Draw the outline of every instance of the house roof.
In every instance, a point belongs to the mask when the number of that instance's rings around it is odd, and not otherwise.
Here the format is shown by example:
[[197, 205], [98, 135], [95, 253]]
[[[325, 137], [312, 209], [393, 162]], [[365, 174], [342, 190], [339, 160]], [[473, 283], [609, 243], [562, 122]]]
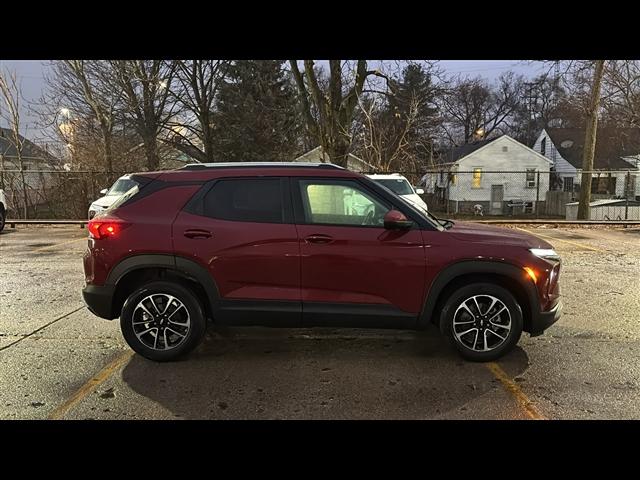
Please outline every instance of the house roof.
[[[594, 159], [594, 169], [635, 169], [633, 165], [621, 158], [625, 156], [632, 156], [640, 153], [640, 128], [599, 128], [596, 137], [596, 147]], [[582, 160], [585, 138], [585, 129], [575, 128], [545, 128], [547, 133], [560, 155], [575, 168], [582, 169]]]
[[526, 145], [514, 139], [508, 135], [504, 134], [490, 139], [456, 147], [444, 154], [450, 157], [440, 157], [441, 165], [452, 165], [466, 157], [467, 157], [483, 149], [495, 141], [502, 140], [515, 144], [519, 147], [529, 152], [531, 155], [540, 159], [551, 165], [552, 161], [547, 158]]
[[479, 141], [454, 147], [448, 150], [441, 152], [439, 156], [438, 163], [442, 164], [453, 163], [462, 158], [487, 145], [500, 137], [496, 137]]
[[[323, 146], [318, 146], [294, 159], [294, 162], [299, 162], [314, 161], [314, 157], [322, 158], [325, 162], [329, 163], [329, 158], [324, 151]], [[349, 160], [357, 162], [364, 166], [368, 167], [373, 168], [373, 166], [364, 160], [351, 153], [350, 152], [347, 156]]]
[[[20, 141], [23, 142], [22, 157], [29, 160], [36, 159], [41, 159], [48, 162], [57, 162], [57, 159], [49, 153], [31, 141], [20, 135]], [[17, 157], [17, 151], [12, 139], [12, 132], [8, 129], [0, 127], [0, 154], [7, 158], [13, 158]]]

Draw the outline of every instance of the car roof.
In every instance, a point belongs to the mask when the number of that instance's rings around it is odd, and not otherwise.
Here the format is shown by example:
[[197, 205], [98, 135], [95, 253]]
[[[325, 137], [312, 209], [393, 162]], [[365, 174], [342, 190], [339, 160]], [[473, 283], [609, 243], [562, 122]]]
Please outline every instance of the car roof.
[[408, 180], [404, 176], [398, 173], [393, 173], [391, 174], [374, 174], [366, 175], [370, 178], [375, 179], [394, 179], [398, 180], [403, 179]]
[[361, 177], [362, 175], [333, 164], [325, 163], [290, 162], [220, 162], [218, 163], [206, 163], [190, 164], [174, 170], [170, 170], [151, 172], [141, 172], [135, 175], [152, 176], [164, 181], [205, 181], [217, 178], [227, 177], [258, 176], [310, 176], [333, 177]]
[[214, 163], [195, 163], [187, 164], [179, 169], [193, 170], [195, 169], [199, 170], [207, 168], [291, 168], [327, 168], [344, 169], [344, 168], [334, 164], [329, 163], [311, 162], [218, 162]]

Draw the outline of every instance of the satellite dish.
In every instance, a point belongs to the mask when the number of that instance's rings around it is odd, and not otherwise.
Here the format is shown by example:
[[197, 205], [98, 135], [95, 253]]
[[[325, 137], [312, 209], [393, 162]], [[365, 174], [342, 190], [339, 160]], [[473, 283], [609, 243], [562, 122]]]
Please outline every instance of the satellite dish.
[[566, 141], [562, 141], [560, 145], [561, 147], [567, 149], [572, 147], [574, 143], [572, 140], [564, 140]]

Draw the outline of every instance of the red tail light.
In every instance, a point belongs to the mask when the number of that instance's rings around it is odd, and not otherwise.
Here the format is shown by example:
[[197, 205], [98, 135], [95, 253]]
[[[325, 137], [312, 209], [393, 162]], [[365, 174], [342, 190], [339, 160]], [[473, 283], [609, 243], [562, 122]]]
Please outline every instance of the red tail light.
[[93, 238], [100, 239], [117, 236], [122, 230], [128, 226], [128, 224], [122, 222], [105, 219], [91, 220], [88, 224], [89, 235]]

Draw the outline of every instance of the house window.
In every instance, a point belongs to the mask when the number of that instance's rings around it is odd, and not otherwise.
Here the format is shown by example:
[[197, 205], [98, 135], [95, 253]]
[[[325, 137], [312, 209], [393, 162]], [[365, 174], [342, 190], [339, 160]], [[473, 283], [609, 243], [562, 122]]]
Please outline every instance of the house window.
[[540, 153], [544, 156], [546, 153], [546, 137], [544, 137], [541, 142], [540, 151]]
[[593, 194], [614, 195], [616, 190], [616, 177], [609, 176], [593, 177], [591, 187], [591, 193]]
[[502, 148], [502, 152], [506, 152], [508, 151], [508, 147], [507, 146], [503, 146]]
[[481, 181], [482, 169], [480, 168], [475, 168], [473, 169], [472, 188], [481, 188]]
[[572, 192], [573, 190], [573, 177], [564, 177], [563, 180], [563, 191], [568, 192]]
[[526, 184], [525, 184], [527, 188], [535, 188], [536, 186], [536, 169], [534, 168], [527, 168], [526, 171]]

